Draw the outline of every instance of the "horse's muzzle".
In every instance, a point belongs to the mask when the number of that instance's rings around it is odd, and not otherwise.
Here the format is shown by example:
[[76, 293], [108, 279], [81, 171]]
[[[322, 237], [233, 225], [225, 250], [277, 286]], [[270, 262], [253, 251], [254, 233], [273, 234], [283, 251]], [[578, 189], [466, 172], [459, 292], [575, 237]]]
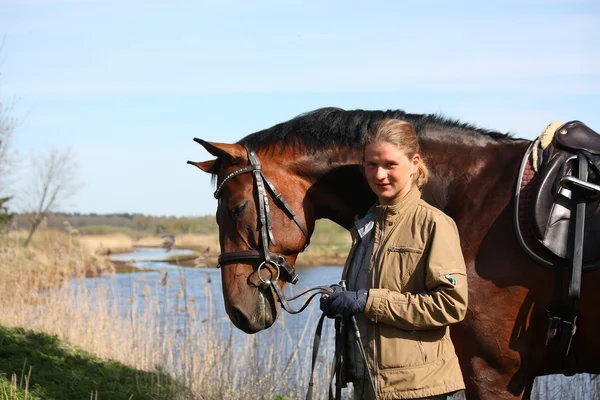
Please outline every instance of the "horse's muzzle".
[[237, 304], [226, 305], [226, 310], [233, 324], [239, 329], [249, 334], [257, 333], [272, 326], [277, 317], [277, 309], [274, 303], [274, 299], [271, 290], [267, 290], [263, 291], [258, 289], [254, 289], [256, 292], [253, 301], [236, 303]]

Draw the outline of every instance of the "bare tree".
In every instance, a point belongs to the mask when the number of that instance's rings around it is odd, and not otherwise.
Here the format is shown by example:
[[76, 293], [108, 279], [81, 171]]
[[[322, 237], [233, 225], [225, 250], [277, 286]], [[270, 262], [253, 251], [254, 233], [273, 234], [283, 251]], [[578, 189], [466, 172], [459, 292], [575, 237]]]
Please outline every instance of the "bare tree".
[[10, 107], [0, 100], [0, 194], [5, 195], [7, 191], [9, 170], [13, 163], [13, 155], [10, 145], [12, 135], [16, 127], [16, 120], [10, 116]]
[[70, 149], [60, 149], [54, 148], [41, 155], [33, 158], [33, 173], [28, 189], [24, 193], [27, 197], [23, 202], [30, 227], [29, 234], [23, 246], [28, 246], [34, 233], [47, 216], [52, 212], [60, 208], [61, 204], [75, 194], [79, 186], [77, 179], [77, 160]]
[[[12, 135], [17, 125], [16, 119], [12, 117], [10, 112], [12, 107], [0, 99], [0, 227], [6, 225], [13, 215], [8, 213], [6, 203], [13, 197], [9, 191], [10, 181], [9, 176], [15, 159], [15, 155], [10, 145]], [[2, 54], [2, 50], [4, 43], [0, 43], [0, 55]], [[0, 72], [0, 82], [2, 77]], [[0, 64], [2, 63], [2, 59], [0, 59]]]

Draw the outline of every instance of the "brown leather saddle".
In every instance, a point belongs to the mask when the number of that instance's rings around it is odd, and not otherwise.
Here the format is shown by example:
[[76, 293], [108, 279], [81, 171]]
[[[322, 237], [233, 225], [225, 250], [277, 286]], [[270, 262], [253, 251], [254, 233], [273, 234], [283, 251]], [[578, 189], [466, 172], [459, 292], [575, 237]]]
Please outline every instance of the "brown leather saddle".
[[[600, 135], [579, 121], [571, 121], [558, 128], [550, 145], [544, 149], [538, 160], [539, 175], [537, 188], [534, 192], [530, 212], [530, 225], [533, 235], [539, 243], [560, 259], [572, 261], [580, 246], [582, 252], [581, 256], [584, 270], [600, 267]], [[577, 233], [577, 204], [584, 204], [584, 213], [581, 217], [582, 232]]]
[[[517, 239], [525, 252], [540, 264], [554, 267], [555, 280], [554, 299], [547, 309], [548, 325], [546, 340], [555, 368], [565, 374], [571, 375], [575, 372], [573, 361], [572, 343], [577, 331], [578, 311], [578, 300], [580, 295], [582, 272], [600, 267], [600, 136], [580, 121], [571, 121], [559, 127], [553, 134], [551, 142], [543, 149], [537, 146], [548, 139], [545, 131], [540, 139], [533, 142], [524, 156], [518, 178], [515, 196], [515, 226]], [[563, 292], [563, 276], [567, 270], [569, 274], [568, 291], [566, 299]], [[537, 164], [534, 168], [531, 156], [534, 149], [538, 150]]]

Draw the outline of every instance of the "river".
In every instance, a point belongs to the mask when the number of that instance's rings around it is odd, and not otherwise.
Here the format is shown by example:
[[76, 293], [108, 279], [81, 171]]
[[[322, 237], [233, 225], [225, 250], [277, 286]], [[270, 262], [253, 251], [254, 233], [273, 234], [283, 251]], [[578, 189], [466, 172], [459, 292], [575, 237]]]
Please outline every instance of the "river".
[[[133, 296], [144, 296], [136, 287], [136, 282], [142, 281], [152, 287], [162, 284], [173, 282], [173, 287], [181, 287], [181, 279], [185, 280], [186, 293], [196, 303], [202, 305], [202, 310], [207, 311], [208, 292], [210, 295], [210, 303], [214, 312], [220, 315], [225, 315], [222, 292], [221, 270], [214, 268], [195, 268], [181, 267], [158, 261], [172, 256], [191, 254], [191, 250], [175, 249], [168, 252], [160, 248], [138, 248], [131, 253], [112, 255], [111, 259], [118, 261], [135, 261], [135, 265], [145, 271], [132, 274], [117, 274], [116, 277], [95, 278], [87, 281], [89, 289], [110, 279], [116, 279], [120, 291], [120, 297], [127, 300]], [[285, 293], [288, 297], [293, 294], [318, 285], [329, 285], [339, 282], [342, 271], [342, 266], [317, 266], [315, 267], [298, 267], [299, 282], [295, 285], [286, 285]], [[308, 323], [308, 319], [318, 319], [318, 301], [313, 301], [311, 305], [303, 312], [288, 318], [295, 320], [294, 324], [301, 327]], [[170, 291], [171, 296], [177, 296], [177, 291]], [[299, 306], [300, 303], [291, 303]]]
[[[260, 348], [258, 355], [253, 356], [246, 366], [253, 370], [254, 376], [268, 373], [267, 368], [284, 368], [284, 365], [274, 365], [270, 359], [265, 359], [265, 354], [274, 349], [281, 354], [276, 363], [286, 364], [289, 356], [300, 349], [300, 360], [295, 367], [299, 386], [293, 393], [303, 393], [308, 379], [309, 364], [314, 328], [319, 317], [318, 301], [314, 301], [302, 314], [290, 316], [283, 312], [272, 328], [254, 335], [246, 335], [234, 327], [225, 313], [221, 288], [221, 271], [213, 268], [202, 269], [180, 267], [157, 261], [177, 254], [186, 255], [190, 250], [173, 250], [166, 253], [164, 249], [138, 248], [133, 253], [113, 255], [111, 259], [121, 261], [133, 261], [143, 272], [119, 274], [109, 277], [90, 278], [86, 280], [87, 289], [92, 290], [110, 282], [115, 291], [113, 298], [119, 299], [119, 312], [123, 318], [133, 318], [134, 313], [144, 313], [151, 291], [158, 299], [159, 307], [153, 312], [162, 326], [176, 326], [178, 332], [187, 331], [190, 335], [181, 335], [181, 341], [189, 341], [190, 337], [204, 336], [206, 331], [197, 333], [192, 323], [191, 328], [189, 316], [194, 313], [193, 321], [209, 319], [217, 331], [217, 341], [244, 341], [248, 336], [253, 338], [252, 346]], [[598, 399], [597, 382], [591, 375], [580, 374], [574, 377], [566, 377], [559, 375], [537, 378], [532, 399]], [[318, 266], [314, 267], [297, 268], [300, 279], [296, 285], [287, 285], [285, 293], [289, 296], [310, 287], [338, 283], [343, 268], [339, 266]], [[321, 355], [320, 374], [327, 375], [329, 361], [332, 355], [333, 329], [329, 322], [324, 331], [324, 348]], [[166, 368], [176, 373], [181, 372], [179, 358], [184, 356], [186, 345], [174, 343], [176, 349]], [[168, 304], [185, 312], [164, 312], [160, 310]], [[233, 347], [241, 348], [239, 344]]]

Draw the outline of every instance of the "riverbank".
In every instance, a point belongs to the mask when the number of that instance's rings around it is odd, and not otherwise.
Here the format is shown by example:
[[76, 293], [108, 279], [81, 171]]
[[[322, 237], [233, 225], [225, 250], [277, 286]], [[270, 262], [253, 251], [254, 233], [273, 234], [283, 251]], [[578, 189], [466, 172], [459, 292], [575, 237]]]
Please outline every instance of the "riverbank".
[[[113, 275], [92, 279], [79, 276], [44, 290], [17, 284], [30, 281], [29, 269], [14, 270], [13, 290], [9, 295], [0, 296], [0, 326], [21, 327], [50, 334], [87, 351], [99, 360], [115, 360], [132, 369], [143, 371], [167, 371], [193, 393], [181, 399], [216, 398], [227, 400], [246, 398], [278, 399], [303, 397], [311, 358], [304, 353], [305, 344], [316, 327], [317, 318], [312, 318], [309, 311], [293, 318], [281, 315], [274, 328], [256, 335], [246, 335], [234, 328], [226, 317], [221, 298], [221, 274], [215, 270], [186, 269], [170, 270], [158, 274], [155, 264], [152, 273]], [[9, 372], [0, 362], [0, 375], [4, 374], [8, 393], [15, 393], [17, 385], [23, 390], [30, 388], [36, 373], [47, 375], [56, 371], [51, 363], [17, 361]], [[40, 348], [52, 361], [63, 362], [34, 339], [29, 338], [14, 344], [15, 351], [26, 352]], [[319, 393], [326, 391], [329, 362], [319, 363], [315, 390]], [[67, 366], [74, 371], [69, 377], [53, 376], [51, 380], [57, 386], [78, 385], [80, 370]], [[94, 393], [85, 396], [66, 394], [62, 396], [40, 395], [36, 398], [96, 398]], [[330, 359], [332, 347], [324, 343], [321, 353], [326, 360]], [[5, 353], [5, 347], [14, 345], [0, 340], [0, 360]], [[266, 346], [269, 343], [278, 343], [282, 347]], [[0, 280], [0, 289], [6, 289], [4, 282]], [[303, 275], [309, 283], [310, 272]], [[102, 398], [116, 398], [105, 394]], [[150, 398], [136, 395], [132, 398]], [[282, 374], [289, 379], [280, 380]], [[9, 399], [21, 399], [15, 395]]]
[[[128, 266], [121, 264], [112, 264], [106, 256], [132, 252], [137, 247], [169, 247], [177, 249], [191, 249], [195, 253], [191, 255], [173, 257], [168, 261], [173, 265], [204, 268], [216, 266], [220, 250], [218, 227], [214, 217], [188, 218], [160, 218], [156, 217], [116, 215], [112, 216], [75, 216], [53, 215], [48, 218], [48, 223], [37, 232], [33, 239], [31, 248], [45, 248], [54, 236], [62, 243], [68, 243], [72, 246], [79, 246], [85, 254], [83, 257], [87, 276], [92, 276], [104, 273], [106, 268], [110, 269], [115, 268], [119, 270]], [[328, 220], [317, 220], [311, 239], [311, 243], [304, 253], [299, 254], [296, 264], [298, 267], [324, 265], [343, 265], [350, 248], [351, 239], [348, 231]], [[27, 235], [25, 220], [13, 225], [22, 227], [10, 233], [17, 246], [21, 245]], [[89, 266], [91, 263], [99, 263], [104, 265]]]
[[[305, 252], [299, 254], [295, 265], [301, 267], [327, 265], [344, 265], [350, 246], [350, 234], [342, 228], [329, 221], [318, 221], [309, 246]], [[207, 268], [216, 267], [220, 250], [219, 240], [217, 233], [173, 234], [172, 248], [193, 250], [193, 254], [177, 255], [167, 258], [166, 262], [174, 265], [199, 268]], [[156, 248], [165, 247], [165, 238], [157, 235], [140, 237], [136, 238], [120, 232], [89, 235], [81, 235], [81, 243], [91, 252], [99, 256], [132, 252], [134, 248]]]
[[[157, 376], [163, 370], [168, 371], [193, 392], [192, 398], [220, 398], [224, 399], [255, 398], [281, 398], [279, 394], [293, 398], [302, 398], [310, 369], [310, 345], [301, 345], [315, 331], [318, 315], [310, 313], [310, 309], [298, 316], [289, 317], [282, 313], [272, 328], [254, 335], [245, 335], [233, 328], [224, 312], [221, 296], [220, 272], [212, 270], [191, 270], [121, 276], [113, 276], [108, 272], [118, 270], [116, 263], [108, 262], [106, 257], [90, 252], [81, 245], [79, 235], [42, 229], [28, 249], [22, 248], [23, 240], [13, 232], [0, 237], [0, 326], [23, 327], [52, 334], [86, 350], [101, 363], [116, 360], [136, 371], [150, 371]], [[33, 377], [54, 373], [54, 365], [22, 361], [10, 375], [0, 367], [0, 400], [52, 399], [51, 395], [31, 396]], [[597, 391], [597, 379], [586, 374], [572, 378], [544, 377], [536, 381], [533, 398], [545, 398], [544, 394], [552, 393], [556, 397], [568, 388], [571, 398], [591, 398]], [[339, 278], [340, 268], [317, 268], [302, 270], [302, 285], [313, 286], [318, 282], [334, 282]], [[316, 394], [327, 391], [331, 350], [324, 342], [316, 376]], [[22, 353], [44, 348], [34, 337], [16, 343], [0, 342], [1, 354], [10, 346]], [[57, 386], [79, 385], [82, 371], [72, 367], [75, 374], [51, 378]], [[324, 240], [310, 245], [314, 252], [331, 252], [336, 246], [319, 247]], [[87, 273], [102, 274], [110, 275], [99, 279], [86, 279]], [[346, 249], [339, 247], [335, 256], [341, 258], [346, 255]], [[61, 360], [50, 351], [48, 361]], [[91, 398], [87, 395], [55, 398]], [[71, 346], [62, 342], [56, 346], [62, 349]], [[81, 356], [79, 350], [65, 354]], [[118, 367], [108, 365], [109, 372]], [[120, 381], [108, 387], [119, 387]]]

